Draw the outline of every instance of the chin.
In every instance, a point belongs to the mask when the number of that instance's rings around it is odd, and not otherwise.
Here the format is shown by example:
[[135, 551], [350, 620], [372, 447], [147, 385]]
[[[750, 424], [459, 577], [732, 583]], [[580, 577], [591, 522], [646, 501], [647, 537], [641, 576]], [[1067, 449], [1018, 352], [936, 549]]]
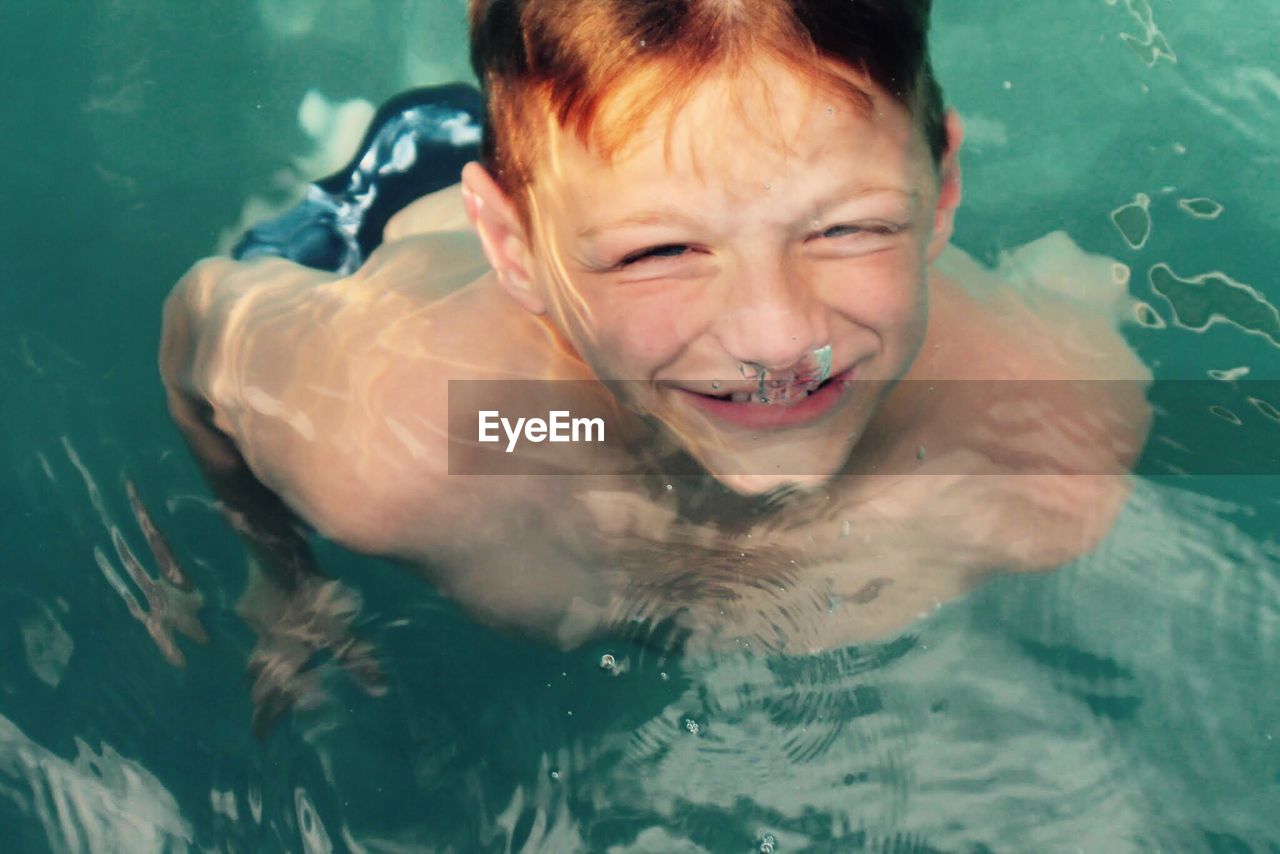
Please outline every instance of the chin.
[[717, 474], [713, 472], [713, 477], [729, 489], [741, 495], [757, 496], [780, 490], [803, 490], [819, 488], [828, 482], [835, 473], [820, 475], [801, 475]]
[[782, 429], [752, 429], [710, 418], [686, 405], [677, 397], [675, 406], [664, 407], [658, 416], [669, 438], [721, 484], [741, 495], [759, 495], [780, 489], [811, 489], [821, 487], [844, 469], [874, 406], [871, 401], [847, 396], [841, 405], [808, 424]]
[[843, 469], [853, 449], [848, 442], [833, 440], [829, 435], [804, 441], [797, 437], [760, 437], [760, 444], [746, 447], [712, 446], [708, 443], [684, 447], [712, 477], [735, 492], [744, 495], [758, 495], [779, 489], [800, 490], [819, 488], [827, 483]]

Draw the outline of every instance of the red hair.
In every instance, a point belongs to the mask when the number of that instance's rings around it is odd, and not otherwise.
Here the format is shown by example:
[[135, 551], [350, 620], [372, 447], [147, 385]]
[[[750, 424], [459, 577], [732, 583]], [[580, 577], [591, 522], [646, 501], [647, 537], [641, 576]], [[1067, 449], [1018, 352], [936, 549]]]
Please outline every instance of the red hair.
[[[915, 114], [936, 163], [946, 147], [941, 93], [929, 63], [927, 40], [931, 0], [470, 0], [471, 60], [486, 95], [486, 120], [481, 159], [524, 213], [523, 189], [530, 185], [546, 116], [606, 157], [614, 153], [654, 111], [678, 106], [714, 69], [733, 71], [758, 57], [768, 57], [857, 104], [866, 105], [869, 97], [847, 77], [850, 70], [868, 78]], [[604, 126], [598, 121], [609, 97], [644, 71], [646, 84]]]

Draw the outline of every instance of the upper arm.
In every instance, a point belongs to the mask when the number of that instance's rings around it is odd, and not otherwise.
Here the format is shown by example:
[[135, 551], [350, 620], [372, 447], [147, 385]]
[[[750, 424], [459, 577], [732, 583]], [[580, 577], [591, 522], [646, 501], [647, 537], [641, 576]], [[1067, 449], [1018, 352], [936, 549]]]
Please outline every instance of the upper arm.
[[343, 280], [275, 258], [246, 264], [217, 259], [197, 266], [171, 298], [184, 304], [166, 307], [166, 341], [174, 350], [188, 325], [189, 367], [175, 381], [208, 407], [212, 424], [230, 440], [255, 476], [320, 533], [360, 551], [384, 552], [404, 523], [400, 509], [411, 503], [407, 494], [432, 489], [431, 471], [443, 464], [441, 447], [432, 440], [434, 412], [424, 407], [430, 399], [413, 385], [396, 353], [386, 347], [386, 330], [414, 315], [414, 305], [408, 293], [365, 278]]

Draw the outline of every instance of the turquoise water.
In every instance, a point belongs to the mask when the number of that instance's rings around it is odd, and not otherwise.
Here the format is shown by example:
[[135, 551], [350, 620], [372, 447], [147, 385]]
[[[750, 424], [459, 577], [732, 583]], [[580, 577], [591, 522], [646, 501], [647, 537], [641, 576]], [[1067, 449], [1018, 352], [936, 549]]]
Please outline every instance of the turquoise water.
[[[1191, 477], [1144, 477], [1116, 532], [1098, 552], [1053, 575], [996, 581], [882, 644], [795, 660], [732, 656], [693, 662], [606, 640], [566, 654], [482, 629], [404, 571], [324, 546], [321, 563], [364, 600], [357, 626], [378, 648], [390, 691], [370, 698], [329, 662], [319, 665], [321, 696], [255, 738], [246, 668], [254, 636], [233, 609], [248, 580], [241, 545], [217, 512], [166, 413], [154, 365], [161, 301], [174, 280], [242, 218], [247, 200], [285, 204], [316, 149], [297, 117], [309, 89], [335, 104], [465, 75], [461, 3], [263, 1], [230, 3], [2, 4], [0, 26], [5, 75], [0, 283], [0, 452], [5, 506], [0, 523], [0, 844], [6, 850], [481, 850], [754, 851], [770, 838], [777, 850], [1280, 850], [1280, 479], [1244, 471], [1279, 473], [1280, 424], [1268, 413], [1280, 368], [1275, 249], [1280, 231], [1280, 74], [1274, 58], [1274, 13], [1264, 3], [1114, 0], [998, 5], [938, 0], [936, 61], [950, 100], [969, 118], [965, 207], [956, 242], [985, 261], [1056, 229], [1130, 267], [1132, 292], [1150, 306], [1127, 334], [1175, 399], [1182, 381], [1206, 381], [1218, 410], [1165, 407], [1144, 471], [1190, 470]], [[131, 581], [121, 554], [135, 553], [157, 572], [126, 495], [133, 482], [198, 590], [199, 602]], [[203, 646], [174, 630], [181, 615], [195, 613], [210, 640]], [[606, 651], [628, 667], [616, 675], [598, 667]]]

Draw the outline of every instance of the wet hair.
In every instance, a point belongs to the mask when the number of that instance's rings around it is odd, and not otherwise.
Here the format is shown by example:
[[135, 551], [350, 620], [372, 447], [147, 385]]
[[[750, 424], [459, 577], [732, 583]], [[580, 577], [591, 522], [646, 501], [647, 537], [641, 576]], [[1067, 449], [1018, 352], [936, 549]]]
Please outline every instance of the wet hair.
[[[761, 55], [774, 59], [821, 86], [867, 107], [869, 96], [849, 79], [848, 70], [864, 75], [913, 113], [936, 164], [946, 149], [942, 96], [929, 61], [928, 32], [932, 0], [470, 0], [471, 61], [485, 92], [486, 116], [481, 159], [502, 187], [523, 209], [523, 190], [528, 187], [548, 116], [606, 157], [616, 152], [652, 112], [682, 103], [699, 81], [720, 68], [734, 71]], [[644, 71], [644, 86], [631, 90], [624, 110], [601, 123], [602, 110], [610, 95]]]

